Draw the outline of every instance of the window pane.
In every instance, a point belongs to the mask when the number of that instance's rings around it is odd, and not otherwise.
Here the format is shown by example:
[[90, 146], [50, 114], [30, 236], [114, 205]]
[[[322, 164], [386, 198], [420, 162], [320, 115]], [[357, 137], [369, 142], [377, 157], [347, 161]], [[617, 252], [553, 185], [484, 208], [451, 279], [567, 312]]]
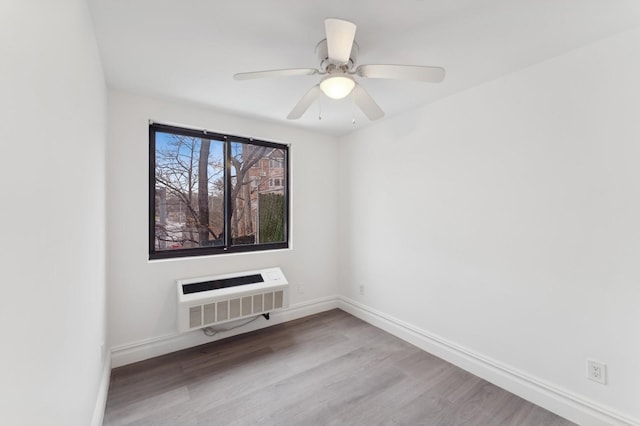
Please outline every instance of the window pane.
[[155, 145], [156, 164], [155, 169], [155, 250], [160, 251], [202, 247], [218, 246], [224, 244], [224, 142], [197, 137], [156, 132]]
[[285, 241], [284, 227], [285, 223], [285, 197], [284, 193], [285, 181], [285, 150], [276, 148], [246, 144], [238, 142], [231, 142], [232, 199], [231, 212], [231, 226], [232, 244], [239, 245], [272, 243]]

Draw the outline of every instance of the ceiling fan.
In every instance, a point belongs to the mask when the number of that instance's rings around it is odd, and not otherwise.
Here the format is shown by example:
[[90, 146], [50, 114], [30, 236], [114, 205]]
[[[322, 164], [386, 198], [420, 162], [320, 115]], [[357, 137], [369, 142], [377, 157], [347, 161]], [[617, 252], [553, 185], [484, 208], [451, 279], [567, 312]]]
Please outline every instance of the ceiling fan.
[[287, 119], [297, 119], [301, 117], [318, 97], [323, 93], [331, 99], [341, 99], [351, 94], [354, 102], [370, 120], [376, 120], [385, 116], [383, 111], [361, 85], [357, 83], [354, 77], [396, 79], [429, 82], [439, 82], [443, 80], [445, 73], [444, 68], [429, 66], [395, 65], [360, 65], [355, 67], [358, 46], [354, 39], [357, 25], [349, 21], [332, 18], [327, 18], [325, 22], [326, 39], [319, 42], [315, 49], [320, 62], [320, 69], [308, 68], [298, 68], [238, 73], [233, 76], [237, 80], [242, 80], [271, 77], [283, 77], [309, 75], [319, 75], [323, 76], [319, 83], [312, 87], [300, 100], [288, 115]]

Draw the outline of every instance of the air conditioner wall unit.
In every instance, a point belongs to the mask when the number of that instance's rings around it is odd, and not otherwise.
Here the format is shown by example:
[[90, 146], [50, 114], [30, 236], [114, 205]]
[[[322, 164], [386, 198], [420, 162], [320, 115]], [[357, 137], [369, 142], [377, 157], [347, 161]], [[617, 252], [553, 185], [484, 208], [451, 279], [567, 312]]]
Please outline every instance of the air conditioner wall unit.
[[179, 332], [185, 332], [267, 313], [289, 307], [289, 295], [288, 282], [279, 267], [265, 269], [195, 278], [177, 280], [178, 305], [177, 309], [178, 315], [177, 319]]

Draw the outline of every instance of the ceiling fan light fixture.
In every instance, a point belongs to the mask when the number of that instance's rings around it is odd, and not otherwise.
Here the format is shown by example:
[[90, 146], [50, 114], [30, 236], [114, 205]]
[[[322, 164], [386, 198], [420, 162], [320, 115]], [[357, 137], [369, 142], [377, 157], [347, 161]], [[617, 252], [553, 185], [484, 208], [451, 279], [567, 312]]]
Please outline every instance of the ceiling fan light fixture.
[[332, 99], [342, 99], [349, 95], [355, 86], [355, 81], [349, 77], [340, 75], [341, 76], [331, 76], [325, 79], [320, 83], [320, 87], [323, 93], [327, 96]]
[[310, 89], [298, 102], [286, 118], [292, 120], [299, 119], [323, 93], [331, 99], [343, 99], [351, 94], [353, 104], [359, 108], [369, 120], [377, 120], [385, 116], [383, 111], [361, 85], [356, 83], [354, 75], [360, 78], [371, 78], [405, 80], [436, 83], [442, 81], [445, 75], [445, 70], [440, 67], [412, 65], [368, 64], [356, 66], [356, 58], [359, 48], [355, 40], [356, 25], [351, 22], [334, 18], [329, 18], [325, 20], [325, 38], [316, 45], [315, 53], [320, 62], [320, 69], [308, 68], [296, 68], [239, 73], [234, 75], [235, 80], [243, 80], [270, 77], [281, 77], [315, 75], [322, 75], [321, 80]]

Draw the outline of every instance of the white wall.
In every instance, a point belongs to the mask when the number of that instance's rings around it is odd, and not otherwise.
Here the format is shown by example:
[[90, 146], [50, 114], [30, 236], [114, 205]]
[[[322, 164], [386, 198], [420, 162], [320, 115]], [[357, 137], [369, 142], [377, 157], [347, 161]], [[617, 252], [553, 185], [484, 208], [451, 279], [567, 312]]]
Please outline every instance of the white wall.
[[[640, 324], [640, 88], [640, 29], [612, 37], [459, 94], [343, 138], [339, 150], [341, 236], [346, 243], [341, 246], [339, 274], [343, 296], [507, 366], [531, 378], [606, 409], [640, 419], [640, 342], [638, 331]], [[609, 382], [605, 387], [585, 378], [587, 356], [608, 364]], [[365, 285], [365, 296], [358, 295], [358, 285]]]
[[8, 425], [87, 425], [91, 423], [104, 365], [101, 345], [105, 340], [105, 215], [106, 89], [91, 22], [85, 2], [80, 0], [48, 1], [2, 1], [0, 5], [0, 157], [1, 231], [0, 258], [2, 275], [0, 305], [0, 332], [2, 343], [0, 354], [0, 423]]
[[[232, 116], [202, 108], [111, 91], [109, 98], [108, 190], [109, 244], [109, 322], [110, 340], [114, 349], [114, 366], [120, 365], [180, 348], [212, 340], [198, 331], [177, 337], [175, 279], [204, 276], [280, 265], [291, 286], [290, 305], [298, 306], [331, 297], [335, 298], [337, 291], [337, 143], [335, 138]], [[214, 130], [220, 132], [290, 144], [292, 192], [292, 248], [288, 250], [148, 261], [148, 119], [162, 122]], [[260, 319], [260, 326], [273, 324]], [[302, 295], [297, 289], [302, 284]]]

